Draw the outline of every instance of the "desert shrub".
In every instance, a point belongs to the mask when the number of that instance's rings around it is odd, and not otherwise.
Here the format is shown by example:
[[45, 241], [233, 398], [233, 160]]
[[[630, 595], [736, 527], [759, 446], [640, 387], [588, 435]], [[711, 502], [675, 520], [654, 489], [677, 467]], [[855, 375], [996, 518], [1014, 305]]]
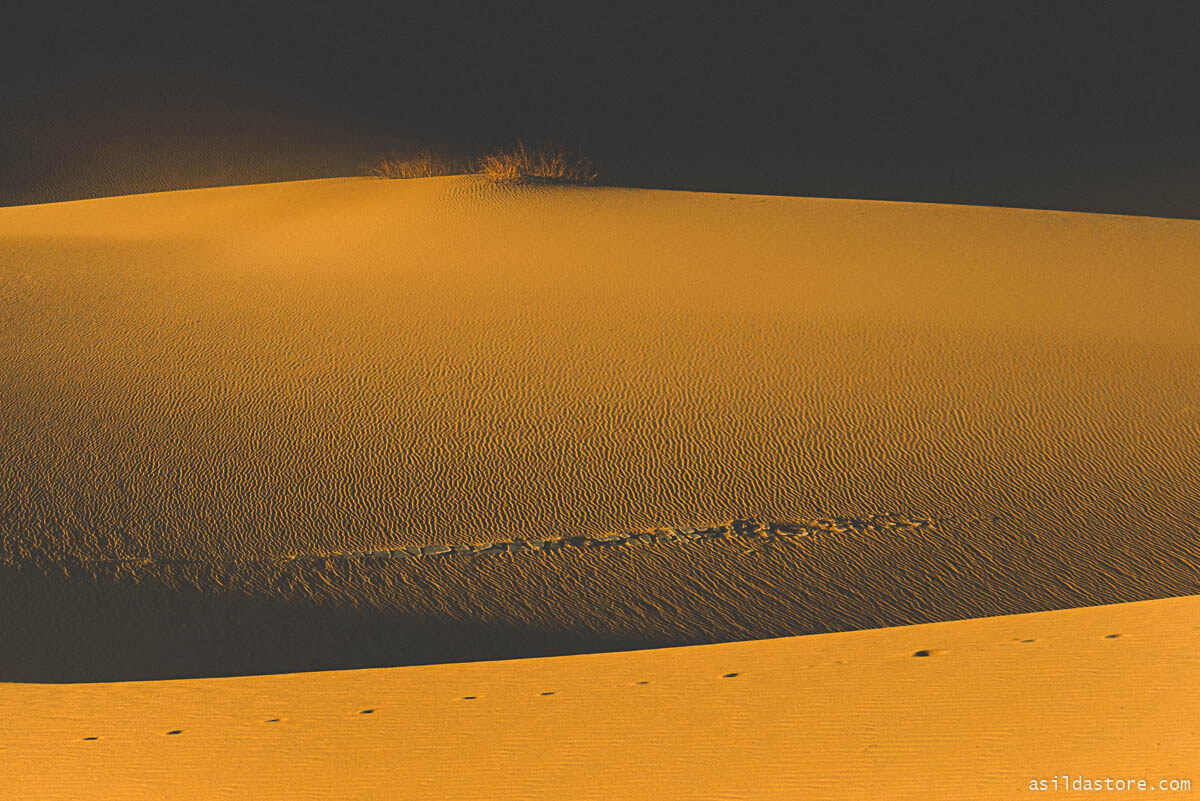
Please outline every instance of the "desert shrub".
[[368, 175], [391, 179], [433, 177], [469, 173], [469, 165], [461, 163], [451, 158], [436, 154], [426, 148], [402, 153], [396, 152], [373, 163], [364, 165], [364, 169]]
[[530, 146], [521, 140], [511, 147], [498, 150], [478, 160], [457, 159], [441, 155], [427, 149], [397, 152], [361, 167], [366, 174], [383, 178], [416, 178], [468, 174], [478, 174], [494, 182], [590, 183], [596, 180], [597, 174], [594, 164], [587, 158], [547, 142]]
[[522, 142], [517, 142], [513, 147], [499, 150], [481, 159], [478, 163], [478, 173], [493, 181], [506, 182], [591, 183], [597, 179], [596, 167], [589, 159], [548, 143], [539, 144], [531, 147]]

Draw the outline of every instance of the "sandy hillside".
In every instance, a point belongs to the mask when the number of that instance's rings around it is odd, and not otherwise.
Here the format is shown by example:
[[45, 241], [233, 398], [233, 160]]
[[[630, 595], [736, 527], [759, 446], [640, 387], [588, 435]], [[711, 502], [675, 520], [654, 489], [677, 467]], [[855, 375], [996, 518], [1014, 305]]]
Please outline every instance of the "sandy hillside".
[[[1200, 593], [1200, 281], [1200, 222], [986, 208], [592, 188], [497, 190], [468, 177], [406, 181], [348, 179], [202, 190], [0, 209], [0, 594], [12, 613], [0, 620], [0, 678], [43, 681], [189, 676], [448, 661], [699, 643], [993, 615]], [[463, 552], [412, 554], [404, 550], [442, 544]]]
[[[1192, 798], [1200, 781], [1200, 696], [1192, 690], [1200, 670], [1200, 597], [886, 629], [675, 649], [500, 662], [223, 679], [67, 686], [0, 685], [0, 795], [13, 801], [71, 799], [419, 799], [597, 801], [604, 799], [1006, 799], [1060, 796], [1066, 791], [1030, 793], [1031, 780], [1145, 780], [1156, 798]], [[1149, 793], [1114, 791], [1073, 795], [1125, 798]], [[1171, 781], [1189, 780], [1190, 791], [1171, 792]]]

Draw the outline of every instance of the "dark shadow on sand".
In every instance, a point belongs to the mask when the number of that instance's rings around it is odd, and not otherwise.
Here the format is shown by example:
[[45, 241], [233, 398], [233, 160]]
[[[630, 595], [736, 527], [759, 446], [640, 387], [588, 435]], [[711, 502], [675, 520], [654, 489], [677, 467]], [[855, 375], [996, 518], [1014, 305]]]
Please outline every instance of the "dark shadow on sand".
[[99, 682], [235, 676], [508, 659], [667, 646], [673, 643], [652, 637], [606, 636], [602, 633], [565, 630], [555, 625], [527, 626], [505, 621], [465, 619], [427, 614], [404, 614], [385, 609], [305, 603], [241, 593], [208, 593], [155, 581], [119, 582], [92, 576], [49, 577], [37, 569], [0, 569], [4, 613], [0, 620], [0, 681], [50, 683]]

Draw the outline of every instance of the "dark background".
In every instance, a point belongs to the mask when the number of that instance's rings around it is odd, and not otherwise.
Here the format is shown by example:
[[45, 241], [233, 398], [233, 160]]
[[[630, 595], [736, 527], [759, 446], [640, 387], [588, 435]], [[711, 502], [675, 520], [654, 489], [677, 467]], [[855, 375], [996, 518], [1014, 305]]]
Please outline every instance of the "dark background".
[[603, 183], [645, 187], [986, 204], [1200, 218], [1200, 4], [962, 3], [697, 4], [674, 11], [662, 5], [395, 3], [379, 5], [249, 3], [233, 5], [164, 2], [152, 7], [9, 3], [0, 28], [0, 204], [19, 204], [177, 188], [357, 174], [359, 164], [394, 147], [424, 145], [456, 154], [474, 153], [515, 139], [553, 137], [596, 158]]

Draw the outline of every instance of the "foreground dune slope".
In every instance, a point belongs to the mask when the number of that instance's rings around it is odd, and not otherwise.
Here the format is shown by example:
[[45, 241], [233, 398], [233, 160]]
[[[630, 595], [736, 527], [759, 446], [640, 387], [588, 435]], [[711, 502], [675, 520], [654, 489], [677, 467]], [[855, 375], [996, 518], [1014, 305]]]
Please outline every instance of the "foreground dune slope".
[[[17, 645], [0, 658], [0, 678], [46, 681], [212, 675], [493, 658], [778, 636], [1145, 599], [1200, 592], [1200, 326], [1199, 222], [1002, 209], [576, 187], [500, 189], [468, 177], [391, 182], [354, 179], [224, 188], [0, 209], [0, 592], [8, 609], [0, 634]], [[404, 547], [518, 541], [584, 543], [520, 553], [393, 554]], [[737, 536], [591, 547], [604, 534], [719, 529]], [[346, 555], [386, 549], [384, 560]]]
[[[794, 798], [1009, 799], [1062, 794], [1029, 792], [1031, 780], [1145, 780], [1161, 797], [1190, 797], [1200, 779], [1200, 696], [1190, 690], [1200, 672], [1200, 597], [816, 636], [673, 649], [500, 662], [223, 679], [65, 686], [0, 684], [0, 794], [9, 799], [272, 798], [417, 799], [790, 799]], [[1122, 798], [1142, 792], [1105, 792]]]

